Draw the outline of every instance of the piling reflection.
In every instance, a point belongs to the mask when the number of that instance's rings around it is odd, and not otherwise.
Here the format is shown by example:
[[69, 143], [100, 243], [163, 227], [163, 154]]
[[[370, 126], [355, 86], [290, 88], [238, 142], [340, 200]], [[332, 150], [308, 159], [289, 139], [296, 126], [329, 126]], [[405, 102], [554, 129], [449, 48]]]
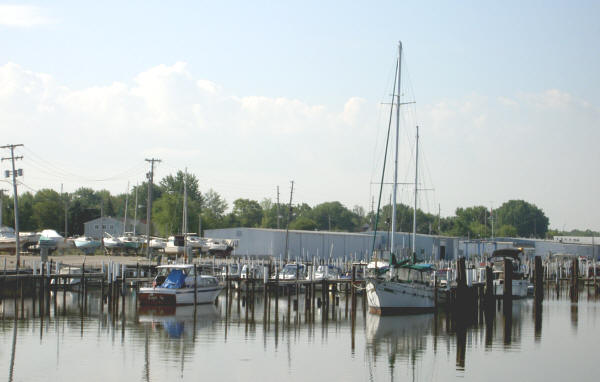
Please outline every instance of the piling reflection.
[[[380, 365], [378, 370], [368, 370], [376, 375], [384, 364], [386, 379], [391, 379], [402, 370], [423, 381], [418, 372], [428, 360], [448, 362], [451, 369], [459, 374], [481, 367], [468, 361], [476, 351], [493, 352], [497, 355], [518, 350], [534, 342], [539, 349], [548, 341], [542, 341], [542, 314], [548, 314], [548, 307], [560, 305], [564, 320], [546, 320], [544, 335], [551, 338], [560, 329], [552, 330], [552, 322], [570, 325], [573, 329], [582, 328], [590, 318], [598, 302], [581, 298], [579, 305], [570, 303], [568, 293], [558, 302], [552, 297], [550, 306], [545, 302], [537, 303], [530, 299], [513, 301], [509, 310], [501, 301], [466, 316], [441, 310], [434, 314], [384, 317], [368, 314], [364, 308], [362, 296], [358, 296], [355, 304], [343, 293], [318, 292], [312, 295], [304, 290], [254, 291], [250, 288], [224, 291], [215, 304], [177, 307], [138, 307], [134, 290], [127, 290], [124, 296], [111, 299], [100, 290], [92, 289], [83, 294], [76, 291], [59, 291], [41, 296], [1, 300], [2, 325], [0, 329], [9, 344], [12, 335], [12, 348], [0, 356], [9, 381], [30, 379], [23, 354], [31, 353], [31, 348], [20, 349], [28, 343], [43, 344], [56, 340], [57, 370], [72, 366], [72, 354], [68, 350], [70, 342], [82, 346], [92, 337], [95, 343], [105, 343], [114, 352], [139, 351], [134, 375], [127, 378], [147, 380], [161, 380], [161, 369], [177, 363], [182, 376], [200, 355], [207, 356], [204, 350], [207, 343], [242, 352], [250, 350], [241, 347], [258, 343], [266, 358], [285, 355], [288, 370], [297, 370], [299, 357], [309, 357], [318, 349], [327, 348], [327, 354], [335, 353], [336, 357], [365, 358], [365, 365]], [[319, 368], [331, 366], [325, 360], [312, 360]], [[23, 337], [33, 337], [34, 341], [24, 341]], [[353, 380], [369, 379], [362, 375]]]

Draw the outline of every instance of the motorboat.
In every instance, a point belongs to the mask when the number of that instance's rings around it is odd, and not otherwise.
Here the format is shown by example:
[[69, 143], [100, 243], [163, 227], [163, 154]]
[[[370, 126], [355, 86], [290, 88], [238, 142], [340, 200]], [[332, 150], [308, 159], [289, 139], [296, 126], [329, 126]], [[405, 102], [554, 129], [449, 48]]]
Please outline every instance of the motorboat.
[[[63, 266], [59, 271], [59, 275], [73, 275], [82, 276], [83, 272], [82, 268], [78, 267], [68, 266]], [[75, 277], [71, 278], [67, 278], [60, 281], [61, 286], [71, 287], [79, 285], [81, 282], [81, 277]], [[56, 285], [57, 281], [56, 277], [51, 279], [51, 285]], [[66, 284], [65, 282], [66, 279]]]
[[521, 262], [519, 256], [522, 252], [522, 248], [506, 248], [495, 250], [489, 260], [492, 262], [493, 282], [493, 292], [495, 297], [502, 297], [504, 293], [504, 284], [505, 280], [504, 267], [504, 262], [506, 258], [511, 262], [512, 272], [512, 298], [522, 298], [527, 297], [528, 293], [529, 280], [527, 278], [525, 273], [522, 268]]
[[16, 235], [13, 229], [9, 227], [3, 226], [1, 227], [0, 228], [0, 249], [10, 249], [14, 250], [16, 243]]
[[94, 251], [101, 246], [101, 244], [100, 240], [95, 239], [89, 236], [81, 236], [75, 239], [74, 240], [74, 244], [76, 248], [81, 250], [87, 253], [93, 252]]
[[68, 246], [66, 239], [54, 230], [50, 229], [47, 229], [40, 232], [38, 242], [39, 247], [45, 247], [51, 249], [64, 248]]
[[339, 279], [342, 273], [340, 268], [330, 264], [328, 265], [322, 265], [318, 266], [315, 272], [314, 277], [315, 280], [332, 279]]
[[219, 256], [228, 256], [235, 247], [235, 241], [227, 239], [217, 239], [207, 238], [205, 244], [208, 254]]
[[185, 235], [186, 239], [186, 242], [187, 246], [192, 248], [192, 250], [200, 251], [205, 253], [209, 251], [210, 248], [208, 244], [208, 240], [204, 238], [202, 238], [194, 233], [189, 233]]
[[[0, 229], [0, 250], [5, 250], [14, 251], [16, 244], [16, 235], [14, 229], [3, 225]], [[20, 246], [23, 250], [27, 250], [31, 247], [36, 245], [39, 239], [39, 234], [34, 232], [20, 232], [19, 234]]]
[[185, 249], [184, 240], [185, 240], [183, 235], [177, 235], [173, 236], [168, 237], [166, 245], [164, 249], [165, 254], [172, 255], [183, 255]]
[[153, 237], [150, 241], [150, 248], [154, 250], [164, 250], [167, 244], [167, 240], [162, 238], [157, 237]]
[[307, 273], [307, 269], [306, 265], [302, 264], [293, 263], [289, 263], [284, 266], [279, 274], [279, 280], [302, 280], [306, 279]]
[[262, 279], [263, 277], [264, 272], [263, 267], [257, 264], [244, 264], [242, 267], [240, 274], [240, 278], [243, 279]]
[[152, 287], [143, 287], [139, 289], [138, 298], [141, 305], [185, 305], [194, 304], [194, 296], [196, 296], [196, 304], [202, 304], [213, 303], [223, 288], [216, 277], [205, 275], [196, 275], [194, 265], [188, 264], [173, 264], [158, 266], [159, 273], [154, 280]]

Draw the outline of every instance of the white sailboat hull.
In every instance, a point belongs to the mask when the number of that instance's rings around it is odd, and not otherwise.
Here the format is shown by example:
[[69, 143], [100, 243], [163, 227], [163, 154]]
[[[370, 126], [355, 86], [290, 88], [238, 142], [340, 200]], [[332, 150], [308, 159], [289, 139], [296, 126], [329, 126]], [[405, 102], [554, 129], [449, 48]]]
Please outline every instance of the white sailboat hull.
[[435, 306], [435, 297], [434, 288], [428, 285], [414, 282], [407, 282], [376, 280], [369, 280], [366, 287], [369, 309], [371, 313], [383, 315], [394, 314], [405, 314], [426, 312], [434, 310]]

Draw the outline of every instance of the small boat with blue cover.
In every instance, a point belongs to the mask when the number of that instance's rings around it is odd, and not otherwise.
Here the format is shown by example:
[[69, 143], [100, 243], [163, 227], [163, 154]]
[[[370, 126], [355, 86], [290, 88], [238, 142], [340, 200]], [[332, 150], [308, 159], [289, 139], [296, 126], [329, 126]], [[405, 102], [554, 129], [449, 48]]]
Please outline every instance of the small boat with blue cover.
[[194, 266], [190, 264], [174, 264], [170, 265], [163, 265], [158, 267], [159, 273], [154, 280], [152, 287], [143, 287], [139, 289], [138, 298], [141, 305], [187, 305], [194, 304], [194, 296], [196, 296], [196, 303], [201, 304], [214, 303], [218, 295], [223, 288], [216, 277], [205, 275], [196, 275]]

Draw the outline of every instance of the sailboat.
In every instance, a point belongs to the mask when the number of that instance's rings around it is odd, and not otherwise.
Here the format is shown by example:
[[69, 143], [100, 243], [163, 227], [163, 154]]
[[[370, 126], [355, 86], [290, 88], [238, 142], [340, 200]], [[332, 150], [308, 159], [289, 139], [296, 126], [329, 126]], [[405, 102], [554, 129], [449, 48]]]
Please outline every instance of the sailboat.
[[[396, 205], [398, 161], [398, 150], [400, 119], [401, 69], [402, 43], [399, 41], [399, 50], [397, 66], [397, 75], [396, 113], [395, 158], [392, 204], [392, 232], [390, 246], [389, 270], [382, 274], [376, 274], [367, 280], [366, 290], [370, 313], [382, 315], [426, 312], [434, 309], [436, 305], [435, 288], [430, 282], [429, 278], [433, 270], [430, 264], [421, 264], [416, 262], [416, 219], [418, 170], [415, 171], [415, 201], [413, 218], [412, 259], [396, 262], [394, 239], [396, 230]], [[418, 167], [418, 147], [415, 161]], [[418, 146], [418, 126], [417, 128], [417, 148]], [[376, 224], [374, 236], [378, 229]]]

